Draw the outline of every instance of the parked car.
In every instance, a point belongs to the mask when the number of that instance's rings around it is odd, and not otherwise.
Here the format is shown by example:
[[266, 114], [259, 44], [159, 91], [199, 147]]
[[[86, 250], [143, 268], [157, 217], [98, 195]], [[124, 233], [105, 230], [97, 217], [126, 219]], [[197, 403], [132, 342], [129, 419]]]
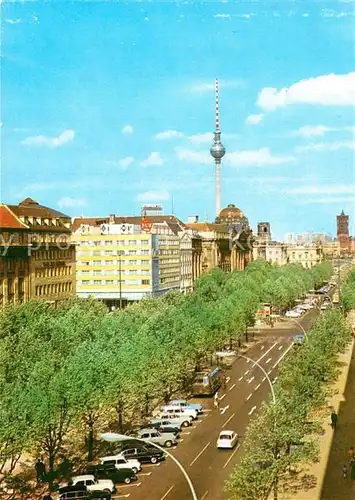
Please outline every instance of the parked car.
[[87, 486], [79, 485], [75, 486], [71, 485], [69, 486], [61, 487], [58, 492], [59, 496], [59, 500], [90, 500], [99, 498], [106, 500], [111, 500], [111, 493], [104, 491], [88, 491]]
[[165, 432], [170, 433], [174, 435], [176, 439], [179, 438], [179, 433], [180, 435], [182, 425], [177, 423], [175, 425], [171, 420], [157, 419], [152, 419], [155, 421], [152, 421], [141, 427], [141, 429], [146, 428], [154, 428], [160, 431], [161, 432]]
[[195, 403], [191, 403], [185, 400], [172, 400], [169, 402], [169, 406], [172, 406], [184, 409], [191, 409], [196, 410], [198, 414], [202, 413], [203, 412], [203, 408], [201, 404]]
[[237, 444], [238, 440], [238, 434], [233, 431], [229, 430], [225, 430], [220, 432], [217, 442], [217, 448], [222, 449], [232, 449]]
[[117, 469], [114, 464], [99, 464], [87, 467], [87, 474], [93, 474], [96, 479], [109, 479], [116, 483], [122, 483], [129, 484], [133, 481], [137, 481], [137, 476], [135, 472], [130, 468], [125, 468]]
[[132, 469], [135, 473], [141, 471], [141, 462], [135, 459], [128, 459], [121, 454], [119, 454], [117, 455], [102, 457], [99, 459], [101, 464], [114, 465], [117, 469], [128, 468]]
[[298, 310], [289, 310], [291, 311], [287, 311], [285, 315], [287, 317], [293, 318], [297, 318], [301, 316], [302, 315], [302, 311]]
[[96, 480], [94, 475], [90, 474], [85, 475], [75, 476], [72, 479], [72, 481], [74, 486], [86, 486], [88, 491], [104, 491], [112, 493], [116, 492], [116, 488], [112, 480], [108, 479]]
[[192, 421], [193, 420], [191, 416], [185, 415], [177, 415], [172, 412], [172, 413], [163, 412], [159, 412], [157, 417], [150, 420], [153, 423], [163, 420], [167, 421], [168, 420], [174, 425], [179, 425], [181, 429], [181, 427], [187, 427], [191, 425]]
[[143, 429], [138, 432], [137, 436], [141, 439], [169, 448], [178, 443], [174, 435], [167, 433], [160, 433], [157, 429]]
[[160, 450], [152, 446], [148, 446], [147, 442], [144, 446], [141, 441], [139, 445], [132, 445], [122, 450], [122, 454], [125, 458], [130, 459], [138, 459], [142, 463], [150, 463], [155, 464], [159, 461], [166, 459], [164, 453]]
[[193, 420], [197, 419], [198, 415], [198, 413], [195, 409], [191, 408], [182, 408], [168, 404], [161, 407], [161, 412], [180, 416], [188, 416], [192, 418]]

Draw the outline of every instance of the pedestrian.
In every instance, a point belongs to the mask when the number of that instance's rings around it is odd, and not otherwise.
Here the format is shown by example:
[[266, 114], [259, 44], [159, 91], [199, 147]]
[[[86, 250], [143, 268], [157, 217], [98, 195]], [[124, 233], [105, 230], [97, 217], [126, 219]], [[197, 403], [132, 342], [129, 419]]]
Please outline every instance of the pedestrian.
[[46, 473], [45, 466], [45, 464], [38, 458], [36, 462], [35, 467], [36, 473], [37, 483], [44, 481]]
[[349, 460], [351, 463], [351, 460], [355, 458], [354, 448], [352, 445], [350, 448], [349, 446], [348, 453]]
[[343, 467], [343, 475], [344, 479], [347, 479], [348, 472], [348, 468], [345, 464]]
[[331, 425], [333, 429], [335, 429], [337, 425], [338, 420], [338, 416], [335, 412], [334, 409], [331, 414]]
[[219, 406], [219, 396], [217, 391], [214, 397], [214, 404], [215, 408], [218, 408]]

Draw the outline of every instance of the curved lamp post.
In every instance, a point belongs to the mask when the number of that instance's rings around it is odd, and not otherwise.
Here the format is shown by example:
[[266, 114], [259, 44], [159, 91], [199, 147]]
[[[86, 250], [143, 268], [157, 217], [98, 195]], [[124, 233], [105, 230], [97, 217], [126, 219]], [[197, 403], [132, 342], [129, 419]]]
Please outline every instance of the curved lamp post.
[[140, 441], [145, 444], [149, 443], [151, 445], [163, 452], [170, 457], [175, 464], [176, 464], [183, 474], [187, 482], [190, 489], [193, 500], [198, 500], [193, 484], [189, 476], [184, 468], [180, 462], [169, 452], [165, 449], [153, 442], [144, 440], [140, 438], [125, 435], [121, 434], [112, 433], [110, 441], [115, 441], [121, 439], [121, 438], [126, 439], [133, 439], [137, 441]]
[[306, 338], [308, 341], [308, 335], [301, 323], [295, 319], [291, 317], [283, 317], [279, 315], [271, 315], [271, 317], [279, 319], [281, 321], [291, 321], [299, 327]]
[[273, 386], [269, 376], [265, 370], [259, 363], [248, 357], [240, 354], [239, 357], [243, 358], [253, 363], [253, 366], [257, 366], [264, 374], [269, 384], [271, 391], [274, 405], [275, 403], [276, 405], [276, 398]]

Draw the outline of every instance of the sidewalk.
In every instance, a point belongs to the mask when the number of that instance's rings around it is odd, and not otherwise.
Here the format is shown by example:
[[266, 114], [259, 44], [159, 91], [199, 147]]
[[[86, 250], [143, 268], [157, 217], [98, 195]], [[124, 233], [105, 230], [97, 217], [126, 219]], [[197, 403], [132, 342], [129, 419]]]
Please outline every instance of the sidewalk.
[[[334, 407], [339, 417], [339, 428], [334, 432], [330, 425], [330, 417], [331, 409], [325, 418], [323, 426], [324, 430], [324, 434], [319, 438], [320, 454], [320, 460], [309, 468], [306, 473], [316, 480], [316, 485], [307, 490], [303, 490], [294, 495], [290, 495], [283, 497], [280, 496], [280, 500], [288, 499], [297, 500], [351, 500], [355, 498], [355, 490], [352, 489], [351, 480], [345, 480], [342, 476], [342, 468], [346, 461], [346, 452], [350, 445], [355, 445], [355, 427], [354, 410], [355, 377], [354, 342], [353, 340], [344, 354], [340, 356], [339, 360], [344, 364], [342, 371], [334, 385], [334, 390], [335, 394], [328, 403], [329, 409]], [[345, 407], [352, 412], [353, 418], [351, 422], [349, 416], [346, 414]]]

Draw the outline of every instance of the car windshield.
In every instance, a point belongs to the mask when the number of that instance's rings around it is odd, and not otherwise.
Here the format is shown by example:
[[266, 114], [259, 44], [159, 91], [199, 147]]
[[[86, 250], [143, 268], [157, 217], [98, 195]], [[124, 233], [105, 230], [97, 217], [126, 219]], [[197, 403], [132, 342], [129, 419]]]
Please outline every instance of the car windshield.
[[220, 439], [224, 439], [228, 440], [232, 438], [232, 435], [230, 434], [221, 434], [220, 437]]

